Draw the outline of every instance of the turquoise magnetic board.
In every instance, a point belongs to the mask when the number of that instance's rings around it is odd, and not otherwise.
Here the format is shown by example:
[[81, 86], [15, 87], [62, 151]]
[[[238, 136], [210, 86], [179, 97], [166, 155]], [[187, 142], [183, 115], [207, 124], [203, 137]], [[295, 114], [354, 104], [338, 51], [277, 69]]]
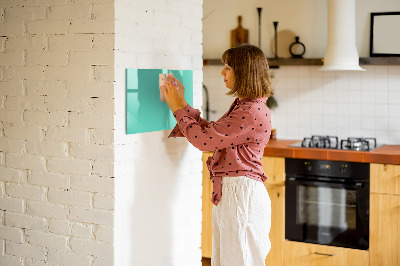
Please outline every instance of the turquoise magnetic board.
[[159, 74], [173, 74], [177, 79], [181, 81], [185, 89], [185, 98], [188, 104], [193, 105], [193, 74], [192, 70], [179, 70], [157, 69], [138, 69], [128, 68], [126, 71], [126, 100], [127, 134], [131, 134], [148, 132], [172, 129], [176, 125], [176, 121], [172, 113], [165, 102], [161, 102], [160, 96], [159, 79]]

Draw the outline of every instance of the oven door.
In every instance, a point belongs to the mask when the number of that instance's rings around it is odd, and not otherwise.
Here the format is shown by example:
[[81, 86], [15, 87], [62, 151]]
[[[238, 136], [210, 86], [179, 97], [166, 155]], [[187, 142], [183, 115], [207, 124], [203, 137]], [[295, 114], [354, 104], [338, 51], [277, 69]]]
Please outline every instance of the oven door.
[[360, 249], [367, 250], [369, 245], [369, 187], [368, 183], [354, 183], [323, 181], [317, 179], [310, 181], [310, 178], [286, 177], [286, 200], [285, 213], [286, 217], [285, 230], [286, 239], [296, 241]]

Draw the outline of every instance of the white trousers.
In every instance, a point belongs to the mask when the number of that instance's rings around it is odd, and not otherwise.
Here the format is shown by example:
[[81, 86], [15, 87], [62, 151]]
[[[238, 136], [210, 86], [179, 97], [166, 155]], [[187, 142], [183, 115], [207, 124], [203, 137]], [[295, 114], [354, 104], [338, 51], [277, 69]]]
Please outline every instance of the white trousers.
[[212, 266], [260, 266], [265, 265], [265, 259], [271, 247], [269, 235], [271, 224], [271, 202], [267, 191], [263, 183], [243, 176], [238, 177], [222, 177], [222, 195], [221, 200], [217, 206], [213, 206], [212, 217], [213, 230], [212, 245], [212, 257], [211, 262]]

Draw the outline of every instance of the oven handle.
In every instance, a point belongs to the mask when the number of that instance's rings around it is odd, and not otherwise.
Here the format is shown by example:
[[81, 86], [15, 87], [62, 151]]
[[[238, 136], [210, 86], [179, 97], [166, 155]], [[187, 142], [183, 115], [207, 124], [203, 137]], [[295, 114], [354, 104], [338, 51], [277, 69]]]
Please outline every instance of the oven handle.
[[342, 182], [323, 181], [319, 180], [313, 181], [305, 180], [301, 178], [292, 177], [288, 177], [287, 180], [288, 181], [300, 183], [306, 185], [316, 185], [320, 184], [324, 185], [330, 185], [330, 184], [343, 186], [345, 187], [357, 189], [361, 189], [363, 187], [363, 183], [362, 182], [358, 182], [354, 183], [355, 182], [350, 183]]
[[314, 254], [318, 255], [331, 256], [332, 256], [332, 257], [336, 255], [334, 254], [321, 253], [319, 252], [314, 252]]

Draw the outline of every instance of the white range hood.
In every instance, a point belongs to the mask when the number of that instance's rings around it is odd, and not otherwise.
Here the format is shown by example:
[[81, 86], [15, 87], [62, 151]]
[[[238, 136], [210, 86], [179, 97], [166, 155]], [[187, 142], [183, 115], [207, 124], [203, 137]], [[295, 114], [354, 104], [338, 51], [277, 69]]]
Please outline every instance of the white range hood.
[[327, 71], [354, 70], [361, 71], [366, 71], [359, 66], [359, 57], [356, 46], [356, 21], [355, 17], [356, 11], [355, 6], [356, 8], [355, 0], [328, 0], [328, 41], [323, 64], [320, 70]]

